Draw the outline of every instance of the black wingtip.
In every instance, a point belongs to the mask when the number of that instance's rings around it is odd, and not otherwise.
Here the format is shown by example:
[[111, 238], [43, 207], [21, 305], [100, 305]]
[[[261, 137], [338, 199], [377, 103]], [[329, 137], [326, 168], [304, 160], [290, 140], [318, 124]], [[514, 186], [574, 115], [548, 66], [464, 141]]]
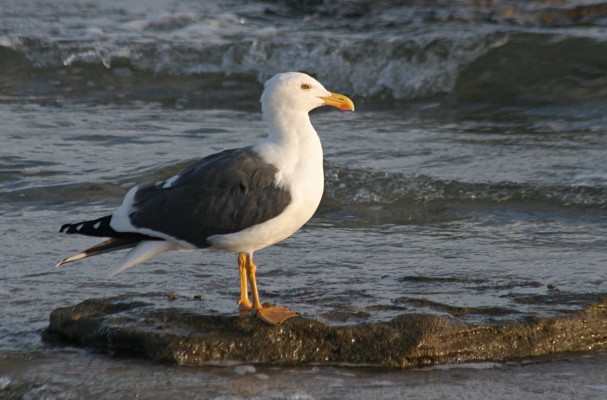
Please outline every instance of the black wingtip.
[[72, 224], [63, 224], [58, 233], [75, 234], [79, 234], [91, 236], [104, 237], [112, 237], [116, 232], [110, 227], [111, 216], [104, 216], [104, 217], [94, 220], [80, 222]]
[[63, 224], [59, 230], [59, 233], [70, 234], [77, 234], [96, 237], [104, 237], [128, 239], [140, 241], [143, 240], [162, 240], [162, 239], [134, 232], [116, 232], [110, 225], [112, 215], [108, 215], [97, 219], [70, 224]]

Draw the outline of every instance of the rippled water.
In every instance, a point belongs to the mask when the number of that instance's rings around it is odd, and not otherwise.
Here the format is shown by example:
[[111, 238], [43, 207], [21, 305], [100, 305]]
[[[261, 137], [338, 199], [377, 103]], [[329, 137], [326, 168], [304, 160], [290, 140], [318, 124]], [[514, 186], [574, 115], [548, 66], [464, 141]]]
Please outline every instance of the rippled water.
[[[282, 243], [257, 253], [262, 298], [290, 306], [305, 316], [336, 324], [382, 321], [407, 312], [431, 312], [475, 323], [559, 314], [580, 308], [607, 294], [607, 33], [605, 8], [588, 2], [495, 2], [485, 6], [469, 1], [395, 4], [391, 2], [157, 2], [47, 3], [8, 0], [0, 19], [0, 238], [0, 294], [5, 299], [0, 320], [0, 393], [26, 393], [32, 398], [73, 398], [75, 393], [101, 394], [108, 383], [120, 377], [125, 399], [134, 385], [150, 373], [186, 380], [200, 372], [214, 389], [191, 386], [183, 393], [228, 397], [329, 398], [320, 391], [303, 389], [295, 371], [261, 372], [262, 377], [280, 375], [286, 389], [270, 385], [262, 393], [229, 390], [242, 373], [138, 367], [124, 376], [129, 361], [107, 360], [43, 345], [38, 338], [51, 310], [89, 298], [132, 292], [171, 291], [188, 298], [201, 293], [207, 300], [193, 305], [202, 313], [235, 314], [238, 293], [235, 255], [209, 252], [166, 253], [110, 281], [104, 278], [105, 270], [120, 255], [93, 258], [55, 270], [52, 266], [66, 255], [95, 243], [95, 239], [58, 236], [59, 225], [112, 212], [131, 185], [172, 175], [192, 160], [220, 150], [249, 144], [265, 135], [257, 104], [263, 80], [281, 70], [303, 70], [312, 73], [330, 89], [350, 95], [358, 106], [355, 114], [322, 109], [311, 116], [325, 147], [326, 194], [316, 215], [299, 233]], [[71, 380], [53, 371], [61, 365], [76, 369], [89, 365], [104, 366], [99, 379], [84, 386], [83, 392], [70, 391]], [[338, 385], [335, 393], [347, 397], [351, 371], [319, 368], [303, 372]], [[391, 382], [385, 393], [401, 393], [411, 376], [358, 371], [373, 388], [374, 382]], [[605, 384], [587, 377], [573, 380], [577, 393], [600, 397]], [[461, 383], [448, 374], [427, 371], [450, 388]], [[484, 398], [481, 386], [474, 386], [469, 396]], [[531, 385], [516, 393], [517, 398], [527, 398]], [[545, 387], [539, 394], [552, 399], [556, 393]], [[527, 370], [531, 376], [546, 374], [541, 368]], [[596, 363], [604, 370], [606, 357], [599, 354]], [[572, 368], [586, 368], [579, 359]]]

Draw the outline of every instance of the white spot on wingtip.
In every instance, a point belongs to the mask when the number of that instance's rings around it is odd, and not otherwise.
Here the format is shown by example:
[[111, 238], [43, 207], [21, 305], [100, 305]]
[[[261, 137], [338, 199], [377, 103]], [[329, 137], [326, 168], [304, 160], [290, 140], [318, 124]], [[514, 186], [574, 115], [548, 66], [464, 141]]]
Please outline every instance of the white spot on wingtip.
[[179, 175], [176, 175], [166, 180], [162, 186], [162, 189], [166, 189], [170, 188], [173, 184], [179, 177]]
[[78, 231], [79, 231], [83, 228], [84, 224], [80, 224], [75, 228], [77, 232]]
[[94, 229], [99, 229], [99, 228], [101, 224], [100, 220], [99, 222], [98, 222], [95, 224], [93, 226]]

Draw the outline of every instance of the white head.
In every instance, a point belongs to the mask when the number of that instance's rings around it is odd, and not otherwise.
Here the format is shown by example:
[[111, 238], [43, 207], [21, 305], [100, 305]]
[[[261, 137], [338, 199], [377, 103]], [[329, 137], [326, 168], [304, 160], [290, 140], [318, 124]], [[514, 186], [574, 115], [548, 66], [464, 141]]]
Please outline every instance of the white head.
[[261, 97], [262, 109], [263, 113], [267, 116], [269, 112], [291, 111], [307, 113], [315, 108], [326, 105], [334, 106], [342, 110], [354, 110], [354, 105], [348, 97], [335, 93], [330, 92], [326, 89], [315, 79], [306, 74], [297, 72], [278, 73], [265, 83], [265, 89]]

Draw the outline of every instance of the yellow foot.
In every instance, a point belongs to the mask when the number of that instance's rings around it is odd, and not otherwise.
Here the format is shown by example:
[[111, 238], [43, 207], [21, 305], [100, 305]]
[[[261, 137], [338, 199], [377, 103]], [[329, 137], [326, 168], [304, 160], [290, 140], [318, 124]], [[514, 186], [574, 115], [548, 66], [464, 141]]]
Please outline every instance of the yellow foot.
[[265, 305], [262, 309], [258, 310], [256, 315], [263, 321], [269, 324], [274, 325], [280, 325], [285, 321], [291, 318], [299, 316], [299, 314], [290, 310], [284, 306]]

